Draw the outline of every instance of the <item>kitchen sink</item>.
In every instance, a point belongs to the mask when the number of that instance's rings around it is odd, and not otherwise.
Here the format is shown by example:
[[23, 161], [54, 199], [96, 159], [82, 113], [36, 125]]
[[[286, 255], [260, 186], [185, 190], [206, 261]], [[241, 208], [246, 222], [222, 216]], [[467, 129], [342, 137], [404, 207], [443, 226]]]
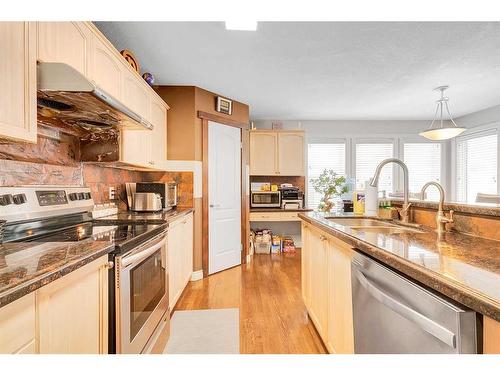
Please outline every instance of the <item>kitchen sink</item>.
[[387, 234], [392, 234], [413, 233], [422, 233], [422, 231], [410, 228], [397, 226], [376, 226], [356, 227], [349, 227], [354, 232], [376, 233]]
[[412, 228], [391, 223], [391, 222], [381, 220], [365, 218], [344, 218], [332, 217], [327, 219], [339, 225], [348, 226], [352, 231], [359, 232], [365, 232], [387, 234], [414, 233], [422, 233], [422, 231], [417, 229]]
[[373, 219], [361, 218], [341, 218], [333, 217], [327, 219], [337, 224], [352, 227], [397, 227], [397, 226], [386, 221], [377, 220]]

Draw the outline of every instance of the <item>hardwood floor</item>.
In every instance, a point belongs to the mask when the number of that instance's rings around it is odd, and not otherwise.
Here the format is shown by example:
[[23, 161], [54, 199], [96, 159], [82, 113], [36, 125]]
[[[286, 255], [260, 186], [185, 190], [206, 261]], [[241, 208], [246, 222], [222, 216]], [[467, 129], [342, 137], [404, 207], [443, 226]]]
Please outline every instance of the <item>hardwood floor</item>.
[[238, 307], [240, 311], [240, 352], [248, 354], [262, 354], [285, 353], [295, 354], [306, 353], [326, 353], [324, 346], [307, 314], [301, 295], [300, 286], [300, 250], [295, 254], [269, 255], [254, 255], [251, 263], [236, 267], [210, 276], [200, 281], [190, 282], [176, 306], [176, 310], [231, 308]]

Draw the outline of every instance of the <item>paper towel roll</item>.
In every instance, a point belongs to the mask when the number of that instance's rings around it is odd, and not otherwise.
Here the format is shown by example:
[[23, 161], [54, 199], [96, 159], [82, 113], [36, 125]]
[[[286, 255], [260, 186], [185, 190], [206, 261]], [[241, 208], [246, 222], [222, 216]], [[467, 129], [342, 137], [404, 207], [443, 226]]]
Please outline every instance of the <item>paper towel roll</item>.
[[374, 187], [370, 186], [371, 178], [366, 184], [365, 195], [366, 193], [365, 200], [365, 215], [368, 216], [377, 216], [378, 214], [378, 187]]

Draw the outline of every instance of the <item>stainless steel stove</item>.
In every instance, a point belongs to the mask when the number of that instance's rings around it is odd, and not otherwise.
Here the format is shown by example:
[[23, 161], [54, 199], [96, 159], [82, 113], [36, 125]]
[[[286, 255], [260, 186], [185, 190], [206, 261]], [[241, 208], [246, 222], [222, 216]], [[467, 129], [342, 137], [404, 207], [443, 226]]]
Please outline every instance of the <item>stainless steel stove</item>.
[[90, 213], [94, 205], [90, 189], [82, 187], [40, 186], [26, 186], [22, 187], [0, 187], [0, 218], [7, 221], [4, 231], [3, 242], [50, 242], [111, 241], [115, 242], [115, 249], [109, 256], [115, 267], [110, 270], [109, 331], [109, 353], [140, 353], [150, 351], [160, 337], [163, 342], [169, 329], [167, 254], [166, 246], [168, 225], [156, 223], [149, 224], [109, 220], [103, 221], [93, 221]]

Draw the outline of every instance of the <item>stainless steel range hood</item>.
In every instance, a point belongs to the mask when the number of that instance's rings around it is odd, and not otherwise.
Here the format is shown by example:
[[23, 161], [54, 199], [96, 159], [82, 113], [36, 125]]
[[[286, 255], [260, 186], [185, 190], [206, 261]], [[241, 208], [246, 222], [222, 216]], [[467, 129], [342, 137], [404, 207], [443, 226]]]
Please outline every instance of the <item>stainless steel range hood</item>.
[[130, 109], [118, 100], [114, 98], [69, 65], [62, 63], [53, 63], [39, 62], [37, 66], [37, 85], [38, 121], [46, 125], [64, 124], [67, 128], [77, 127], [89, 133], [105, 131], [112, 129], [136, 129], [141, 130], [152, 129], [153, 125], [141, 116]]

